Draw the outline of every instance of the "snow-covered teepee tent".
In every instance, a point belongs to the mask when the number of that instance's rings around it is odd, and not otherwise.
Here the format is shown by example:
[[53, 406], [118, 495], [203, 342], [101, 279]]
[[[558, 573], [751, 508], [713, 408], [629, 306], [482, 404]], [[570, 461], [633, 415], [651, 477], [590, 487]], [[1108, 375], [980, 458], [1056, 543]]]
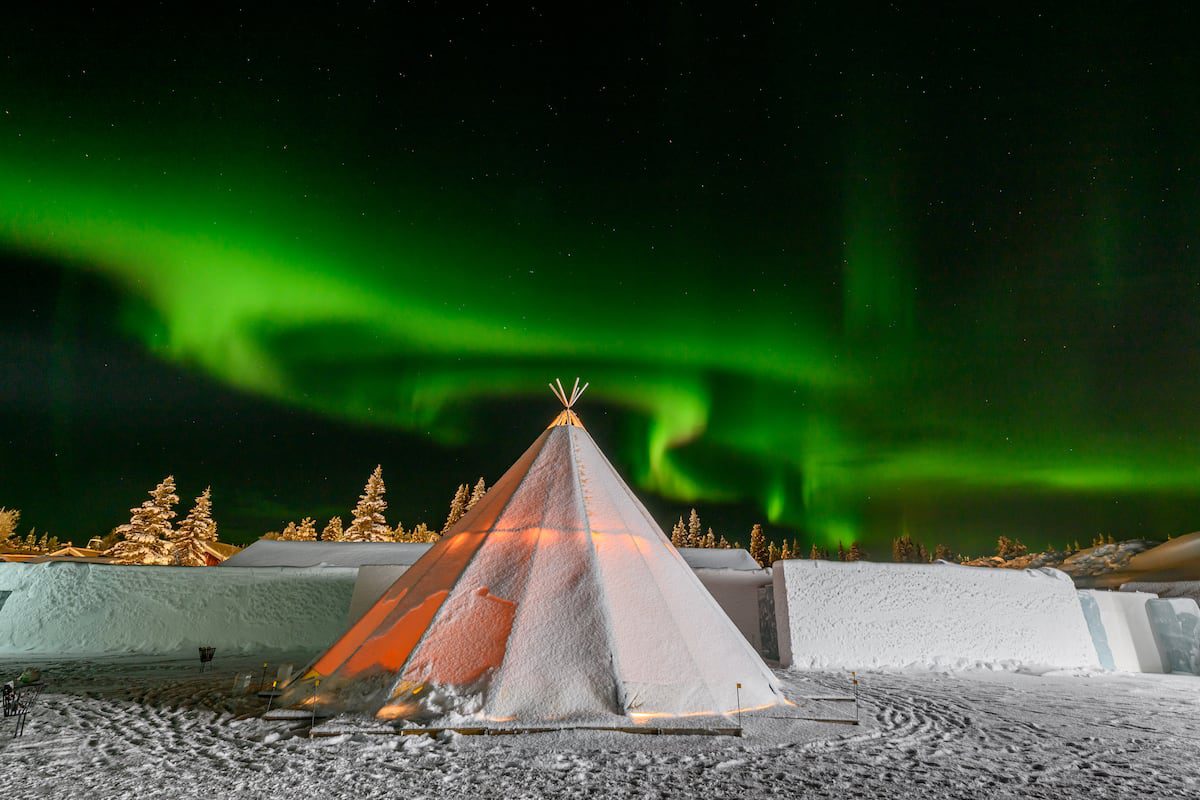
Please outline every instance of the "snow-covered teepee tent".
[[581, 393], [577, 383], [570, 397], [556, 390], [566, 408], [483, 498], [284, 693], [283, 705], [318, 703], [322, 711], [368, 712], [382, 719], [426, 719], [451, 716], [482, 721], [526, 723], [637, 722], [660, 717], [713, 715], [786, 702], [773, 675], [704, 587], [590, 437], [572, 408]]

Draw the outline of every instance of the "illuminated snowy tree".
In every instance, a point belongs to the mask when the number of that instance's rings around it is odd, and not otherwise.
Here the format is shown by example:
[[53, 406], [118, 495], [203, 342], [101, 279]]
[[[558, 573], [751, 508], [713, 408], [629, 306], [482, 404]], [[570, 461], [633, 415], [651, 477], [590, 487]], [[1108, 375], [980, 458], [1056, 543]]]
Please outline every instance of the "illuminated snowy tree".
[[342, 520], [340, 516], [334, 516], [329, 521], [321, 533], [321, 540], [326, 541], [341, 541], [344, 536]]
[[673, 528], [671, 536], [671, 543], [677, 548], [687, 547], [687, 530], [685, 525], [681, 516]]
[[484, 478], [480, 477], [474, 486], [465, 508], [466, 511], [470, 511], [482, 498], [487, 493], [487, 487]]
[[704, 534], [700, 518], [696, 509], [692, 508], [690, 513], [687, 528], [687, 546], [692, 547], [704, 547], [703, 542]]
[[846, 561], [853, 562], [863, 560], [864, 555], [858, 542], [854, 541], [851, 545], [846, 557]]
[[457, 488], [453, 497], [450, 503], [448, 516], [442, 528], [443, 533], [448, 531], [462, 518], [466, 511], [467, 504], [469, 500], [469, 490], [467, 484], [460, 484]]
[[809, 558], [812, 560], [819, 560], [821, 557], [821, 553], [816, 544], [814, 543], [811, 548]]
[[768, 548], [764, 533], [761, 524], [755, 524], [752, 528], [750, 535], [749, 551], [751, 556], [760, 566], [765, 567], [770, 565], [767, 560], [769, 556]]
[[301, 541], [315, 541], [317, 538], [317, 532], [315, 528], [315, 520], [311, 517], [305, 516], [296, 528], [296, 540]]
[[701, 546], [705, 548], [713, 549], [717, 548], [717, 542], [715, 534], [711, 527], [709, 527], [704, 537]]
[[298, 526], [294, 521], [290, 521], [278, 535], [277, 538], [282, 541], [293, 541], [298, 540]]
[[193, 506], [186, 517], [179, 525], [172, 538], [171, 557], [174, 564], [184, 566], [205, 566], [207, 562], [205, 546], [217, 540], [217, 528], [211, 514], [211, 487], [207, 487], [201, 495], [196, 498]]
[[170, 546], [173, 530], [171, 521], [176, 515], [173, 507], [180, 501], [176, 494], [173, 476], [168, 476], [150, 493], [150, 498], [139, 507], [131, 509], [131, 521], [117, 528], [123, 539], [104, 554], [119, 563], [130, 564], [168, 564], [171, 560]]
[[720, 549], [733, 549], [733, 544], [731, 543], [722, 535], [719, 540], [717, 546]]
[[440, 535], [435, 531], [430, 530], [425, 523], [418, 523], [409, 534], [409, 540], [413, 542], [425, 542], [430, 543], [438, 541]]
[[15, 536], [20, 518], [20, 511], [16, 509], [8, 509], [0, 506], [0, 547], [10, 546], [16, 543]]
[[784, 540], [779, 553], [779, 560], [790, 560], [794, 557], [787, 540]]
[[351, 525], [345, 532], [345, 541], [374, 542], [390, 541], [392, 537], [392, 531], [386, 521], [384, 514], [387, 508], [387, 504], [383, 497], [386, 491], [383, 479], [381, 466], [377, 466], [369, 478], [354, 511], [354, 517]]

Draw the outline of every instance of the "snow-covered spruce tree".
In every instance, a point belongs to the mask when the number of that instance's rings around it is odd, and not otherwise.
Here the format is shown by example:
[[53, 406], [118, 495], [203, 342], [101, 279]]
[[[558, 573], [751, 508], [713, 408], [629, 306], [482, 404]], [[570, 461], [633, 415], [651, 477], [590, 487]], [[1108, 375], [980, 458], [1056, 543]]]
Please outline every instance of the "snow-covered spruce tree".
[[780, 559], [780, 553], [775, 543], [773, 541], [768, 544], [767, 566], [770, 566]]
[[811, 548], [809, 556], [810, 560], [818, 560], [822, 557], [820, 551], [815, 543], [814, 543]]
[[195, 499], [194, 505], [186, 517], [179, 525], [173, 537], [171, 551], [172, 563], [182, 566], [206, 566], [205, 545], [217, 540], [217, 528], [212, 516], [211, 487], [206, 487], [203, 493]]
[[294, 521], [289, 521], [283, 530], [279, 533], [277, 538], [282, 541], [293, 541], [298, 540], [298, 527]]
[[687, 547], [687, 530], [685, 525], [681, 516], [673, 528], [671, 536], [671, 543], [677, 548]]
[[397, 542], [406, 542], [411, 541], [409, 532], [404, 527], [402, 522], [398, 521], [391, 534], [391, 540]]
[[36, 531], [31, 529], [30, 533], [22, 540], [21, 549], [26, 552], [35, 552], [37, 545]]
[[169, 539], [173, 536], [171, 520], [176, 516], [174, 507], [180, 500], [176, 494], [173, 476], [168, 476], [150, 493], [150, 498], [139, 507], [131, 509], [131, 521], [117, 528], [123, 538], [104, 554], [122, 564], [169, 564], [171, 560]]
[[853, 562], [863, 560], [863, 553], [859, 544], [856, 540], [851, 545], [846, 557], [847, 562]]
[[480, 477], [472, 490], [466, 505], [466, 511], [470, 511], [487, 492], [487, 487], [484, 478]]
[[442, 528], [442, 532], [444, 533], [451, 529], [465, 514], [467, 504], [469, 500], [469, 487], [465, 484], [460, 484], [457, 488], [450, 502], [448, 516]]
[[57, 536], [50, 536], [46, 545], [46, 552], [56, 552], [60, 547], [60, 542]]
[[846, 553], [845, 549], [841, 540], [839, 540], [837, 550], [837, 560], [841, 562], [846, 561]]
[[440, 536], [436, 531], [431, 531], [425, 523], [418, 523], [409, 534], [409, 540], [415, 542], [435, 542], [439, 540]]
[[315, 528], [315, 520], [311, 517], [304, 517], [300, 523], [296, 530], [296, 539], [300, 541], [315, 541], [317, 538], [317, 532]]
[[320, 540], [327, 541], [341, 541], [344, 535], [342, 520], [340, 516], [334, 516], [329, 521], [321, 533]]
[[764, 533], [761, 524], [755, 524], [752, 528], [750, 535], [749, 551], [752, 558], [762, 567], [771, 566], [768, 560], [768, 548]]
[[720, 549], [733, 549], [733, 544], [726, 540], [724, 536], [722, 535], [719, 540], [717, 546]]
[[779, 551], [779, 560], [791, 560], [793, 556], [788, 543], [786, 539], [785, 539]]
[[387, 504], [383, 497], [386, 491], [383, 479], [381, 466], [377, 466], [369, 478], [354, 511], [354, 517], [351, 525], [345, 532], [345, 541], [372, 542], [390, 541], [392, 532], [386, 521], [384, 514], [387, 508]]
[[710, 527], [705, 535], [701, 546], [705, 548], [712, 549], [718, 548], [717, 541], [713, 529]]
[[0, 548], [14, 546], [17, 542], [15, 537], [20, 518], [20, 511], [16, 509], [8, 509], [0, 506]]
[[38, 552], [43, 553], [48, 552], [48, 538], [46, 533], [43, 533], [37, 541], [36, 548]]
[[692, 508], [690, 513], [687, 528], [687, 542], [689, 547], [704, 547], [703, 540], [704, 535], [701, 521], [696, 509]]

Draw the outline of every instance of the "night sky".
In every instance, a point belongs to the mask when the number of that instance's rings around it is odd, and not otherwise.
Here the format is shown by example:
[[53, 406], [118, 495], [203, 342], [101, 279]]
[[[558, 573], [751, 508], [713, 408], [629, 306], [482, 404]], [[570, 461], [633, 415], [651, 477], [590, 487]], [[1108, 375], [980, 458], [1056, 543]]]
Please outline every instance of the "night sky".
[[1195, 9], [1005, 12], [996, 17], [923, 16], [920, 7], [828, 12], [797, 3], [705, 13], [687, 6], [601, 5], [565, 16], [539, 8], [345, 4], [324, 16], [196, 8], [186, 14], [10, 13], [0, 33], [0, 249], [5, 303], [0, 320], [0, 505], [22, 508], [24, 523], [79, 543], [120, 523], [160, 477], [173, 472], [186, 504], [210, 482], [223, 538], [243, 541], [303, 515], [347, 514], [372, 467], [383, 464], [394, 521], [440, 523], [456, 483], [499, 477], [557, 411], [547, 380], [590, 380], [579, 414], [664, 526], [692, 505], [730, 539], [763, 520], [773, 533], [829, 545], [858, 539], [882, 556], [897, 533], [981, 553], [1002, 533], [1039, 547], [1097, 535], [1161, 538], [1200, 528], [1200, 63]]

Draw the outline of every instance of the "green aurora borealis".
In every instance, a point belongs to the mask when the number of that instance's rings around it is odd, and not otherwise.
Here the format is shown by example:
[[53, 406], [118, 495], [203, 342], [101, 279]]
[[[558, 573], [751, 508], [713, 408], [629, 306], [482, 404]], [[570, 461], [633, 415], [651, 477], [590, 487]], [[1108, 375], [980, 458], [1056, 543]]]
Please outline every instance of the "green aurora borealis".
[[[1005, 532], [1040, 544], [1101, 533], [1158, 538], [1200, 527], [1200, 262], [1194, 242], [1200, 221], [1197, 57], [1150, 57], [1163, 44], [1103, 26], [1073, 31], [1052, 20], [925, 33], [919, 20], [888, 17], [873, 31], [801, 15], [711, 21], [679, 11], [650, 19], [634, 34], [617, 17], [553, 39], [563, 21], [476, 20], [451, 35], [455, 20], [352, 13], [355, 22], [213, 19], [186, 37], [187, 24], [154, 18], [140, 32], [112, 22], [105, 47], [84, 35], [95, 20], [62, 30], [31, 21], [23, 42], [8, 41], [0, 135], [0, 245], [11, 255], [94, 277], [118, 291], [120, 308], [100, 310], [156, 358], [273, 404], [306, 409], [330, 420], [429, 435], [425, 447], [457, 449], [486, 428], [498, 400], [517, 399], [554, 413], [545, 381], [581, 375], [592, 384], [580, 414], [611, 412], [616, 441], [602, 442], [622, 470], [665, 508], [732, 504], [747, 527], [756, 514], [807, 540], [884, 542], [899, 531], [972, 549]], [[502, 469], [537, 432], [531, 429], [496, 455]], [[382, 455], [364, 452], [353, 485]], [[37, 506], [37, 498], [2, 496], [0, 505]], [[981, 38], [964, 48], [953, 32], [969, 29]], [[23, 424], [11, 401], [5, 427]], [[14, 458], [30, 446], [5, 437]], [[280, 502], [306, 514], [303, 496]]]

